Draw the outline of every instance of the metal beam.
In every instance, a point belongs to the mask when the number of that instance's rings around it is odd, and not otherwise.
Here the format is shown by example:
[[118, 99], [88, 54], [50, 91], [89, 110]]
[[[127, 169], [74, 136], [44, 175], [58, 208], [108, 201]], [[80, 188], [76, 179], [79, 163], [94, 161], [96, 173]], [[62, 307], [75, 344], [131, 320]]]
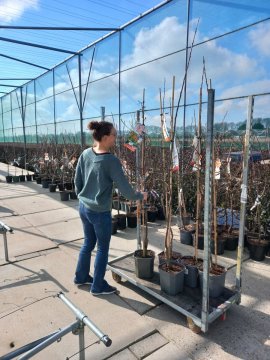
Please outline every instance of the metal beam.
[[46, 70], [50, 70], [50, 69], [36, 64], [29, 62], [16, 58], [3, 54], [0, 54], [0, 56], [6, 58], [16, 61], [26, 64], [36, 67]]
[[20, 80], [32, 80], [32, 78], [0, 78], [0, 81], [5, 81]]
[[30, 26], [6, 26], [0, 25], [0, 29], [15, 29], [24, 30], [50, 30], [71, 31], [69, 30], [74, 31], [117, 31], [120, 29], [118, 28], [105, 28], [85, 27], [50, 27]]
[[1, 41], [14, 43], [22, 45], [44, 49], [59, 52], [66, 53], [74, 55], [78, 53], [76, 52], [75, 52], [58, 48], [51, 47], [38, 44], [27, 42], [17, 40], [3, 37], [0, 37], [0, 39]]
[[0, 91], [1, 94], [8, 94], [8, 92], [4, 92]]
[[18, 86], [18, 88], [22, 86], [18, 85], [12, 85], [4, 84], [0, 84], [0, 86], [7, 87], [12, 87], [17, 88]]

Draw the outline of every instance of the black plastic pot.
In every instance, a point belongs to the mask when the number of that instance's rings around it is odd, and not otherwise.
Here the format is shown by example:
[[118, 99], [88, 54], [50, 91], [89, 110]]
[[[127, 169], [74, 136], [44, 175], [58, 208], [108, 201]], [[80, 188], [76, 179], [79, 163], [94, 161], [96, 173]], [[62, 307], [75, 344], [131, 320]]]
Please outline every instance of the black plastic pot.
[[26, 176], [26, 180], [28, 181], [32, 181], [32, 175], [28, 174]]
[[127, 229], [126, 228], [126, 215], [124, 214], [120, 214], [118, 215], [114, 215], [114, 218], [117, 219], [118, 223], [118, 229], [121, 230]]
[[225, 238], [226, 242], [225, 240], [225, 249], [231, 251], [237, 250], [236, 249], [238, 245], [238, 237], [235, 235], [231, 234], [227, 234]]
[[69, 192], [65, 191], [60, 191], [60, 197], [61, 201], [68, 201], [69, 199]]
[[193, 237], [191, 232], [189, 231], [187, 231], [183, 229], [181, 229], [180, 232], [180, 241], [182, 244], [189, 245], [193, 245]]
[[71, 182], [66, 182], [64, 185], [65, 189], [69, 191], [71, 191], [73, 188], [73, 186]]
[[[217, 255], [221, 255], [224, 254], [224, 241], [220, 239], [218, 239], [217, 242]], [[214, 240], [211, 240], [210, 246], [212, 254], [216, 253], [215, 252], [215, 244]]]
[[251, 259], [257, 261], [263, 261], [265, 258], [266, 252], [268, 248], [269, 244], [270, 243], [266, 240], [262, 240], [251, 238], [248, 237], [249, 248], [250, 256]]
[[70, 199], [75, 200], [77, 199], [77, 195], [75, 191], [71, 191], [70, 194]]
[[41, 184], [41, 177], [37, 176], [35, 179], [37, 184]]
[[12, 183], [12, 176], [8, 175], [7, 177], [6, 175], [6, 182], [8, 183]]
[[156, 210], [147, 210], [147, 218], [148, 222], [155, 222], [157, 218], [158, 211]]
[[137, 226], [137, 215], [133, 213], [127, 213], [127, 224], [129, 228], [136, 228]]
[[181, 260], [181, 262], [185, 267], [184, 281], [185, 285], [192, 288], [196, 288], [198, 285], [198, 268], [196, 264], [196, 260], [194, 257], [190, 256], [183, 256]]
[[60, 183], [56, 186], [58, 186], [59, 191], [64, 191], [65, 189], [64, 184], [62, 183]]
[[112, 230], [111, 234], [113, 235], [117, 233], [118, 226], [118, 222], [117, 219], [113, 218], [112, 219]]
[[52, 180], [44, 179], [41, 181], [42, 187], [43, 188], [49, 188], [49, 183], [50, 185], [51, 181]]
[[165, 220], [165, 216], [162, 206], [157, 206], [157, 219], [160, 220]]
[[121, 205], [119, 201], [117, 200], [119, 199], [113, 199], [112, 202], [112, 207], [117, 210], [121, 210]]
[[160, 266], [159, 264], [160, 282], [161, 290], [170, 295], [175, 295], [183, 291], [184, 287], [184, 276], [185, 266], [181, 264], [171, 264], [169, 267], [165, 264], [161, 264]]
[[19, 175], [20, 182], [25, 182], [25, 175]]
[[51, 192], [55, 192], [56, 190], [57, 185], [55, 184], [51, 184], [53, 183], [49, 184], [49, 191]]
[[19, 176], [12, 176], [12, 179], [14, 183], [20, 182], [18, 181], [20, 180]]

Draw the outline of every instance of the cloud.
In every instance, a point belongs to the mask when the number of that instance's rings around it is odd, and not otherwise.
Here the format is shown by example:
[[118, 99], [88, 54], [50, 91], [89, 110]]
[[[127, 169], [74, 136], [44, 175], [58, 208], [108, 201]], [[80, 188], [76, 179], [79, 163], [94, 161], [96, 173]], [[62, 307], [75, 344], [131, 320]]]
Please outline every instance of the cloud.
[[29, 9], [35, 9], [35, 11], [38, 7], [39, 0], [2, 0], [0, 3], [0, 21], [3, 23], [9, 23], [19, 19], [23, 14], [23, 13]]
[[270, 24], [268, 23], [262, 23], [264, 24], [259, 24], [255, 29], [250, 31], [248, 36], [249, 36], [251, 46], [260, 54], [264, 56], [270, 57]]

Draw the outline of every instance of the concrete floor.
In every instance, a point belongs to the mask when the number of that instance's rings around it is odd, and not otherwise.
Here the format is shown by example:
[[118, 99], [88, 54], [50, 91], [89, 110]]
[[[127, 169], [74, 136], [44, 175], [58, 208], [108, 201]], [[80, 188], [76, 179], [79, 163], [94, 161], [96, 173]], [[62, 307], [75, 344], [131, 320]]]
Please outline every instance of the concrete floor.
[[[83, 235], [78, 212], [78, 200], [61, 202], [59, 193], [52, 193], [33, 182], [7, 184], [4, 177], [6, 173], [6, 165], [0, 163], [0, 220], [15, 229], [13, 234], [7, 234], [8, 242], [9, 262], [5, 261], [4, 244], [0, 243], [0, 266], [1, 271], [0, 288], [0, 326], [1, 330], [0, 357], [30, 342], [47, 335], [74, 322], [76, 317], [70, 310], [56, 295], [60, 290], [97, 325], [103, 332], [111, 337], [113, 346], [106, 348], [89, 329], [85, 328], [86, 359], [140, 359], [155, 360], [162, 359], [179, 360], [183, 359], [206, 360], [216, 359], [223, 360], [239, 359], [252, 360], [270, 360], [270, 293], [269, 289], [270, 271], [270, 258], [262, 262], [251, 261], [245, 249], [242, 282], [243, 291], [241, 304], [232, 306], [228, 312], [225, 322], [218, 319], [211, 324], [207, 333], [195, 334], [186, 325], [186, 317], [126, 281], [117, 284], [118, 294], [100, 297], [92, 297], [87, 286], [78, 288], [73, 285], [74, 272]], [[61, 341], [53, 344], [35, 356], [34, 359], [79, 359], [78, 336], [70, 334], [63, 337]], [[110, 260], [136, 250], [136, 229], [127, 229], [112, 236], [110, 251]], [[162, 250], [165, 231], [164, 222], [160, 221], [149, 225], [150, 248], [156, 251]], [[235, 277], [236, 252], [225, 251], [225, 255], [219, 258], [219, 262], [231, 268], [230, 274], [226, 279], [228, 285], [233, 285]], [[176, 225], [174, 249], [186, 254], [193, 254], [193, 247], [182, 245], [178, 240]], [[109, 270], [105, 276], [110, 283], [114, 284]]]

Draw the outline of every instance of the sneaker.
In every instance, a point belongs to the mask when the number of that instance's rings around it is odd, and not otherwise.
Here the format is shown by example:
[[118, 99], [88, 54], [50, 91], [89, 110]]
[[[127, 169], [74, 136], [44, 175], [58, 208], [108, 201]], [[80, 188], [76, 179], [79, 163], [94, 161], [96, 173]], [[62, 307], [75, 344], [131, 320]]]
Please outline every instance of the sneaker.
[[88, 285], [92, 285], [93, 281], [93, 279], [90, 275], [89, 278], [86, 282], [80, 283], [75, 279], [74, 280], [74, 284], [78, 286]]
[[117, 290], [117, 288], [109, 285], [110, 284], [106, 284], [103, 289], [102, 291], [98, 292], [91, 290], [91, 294], [95, 296], [102, 295], [107, 295], [115, 293]]

